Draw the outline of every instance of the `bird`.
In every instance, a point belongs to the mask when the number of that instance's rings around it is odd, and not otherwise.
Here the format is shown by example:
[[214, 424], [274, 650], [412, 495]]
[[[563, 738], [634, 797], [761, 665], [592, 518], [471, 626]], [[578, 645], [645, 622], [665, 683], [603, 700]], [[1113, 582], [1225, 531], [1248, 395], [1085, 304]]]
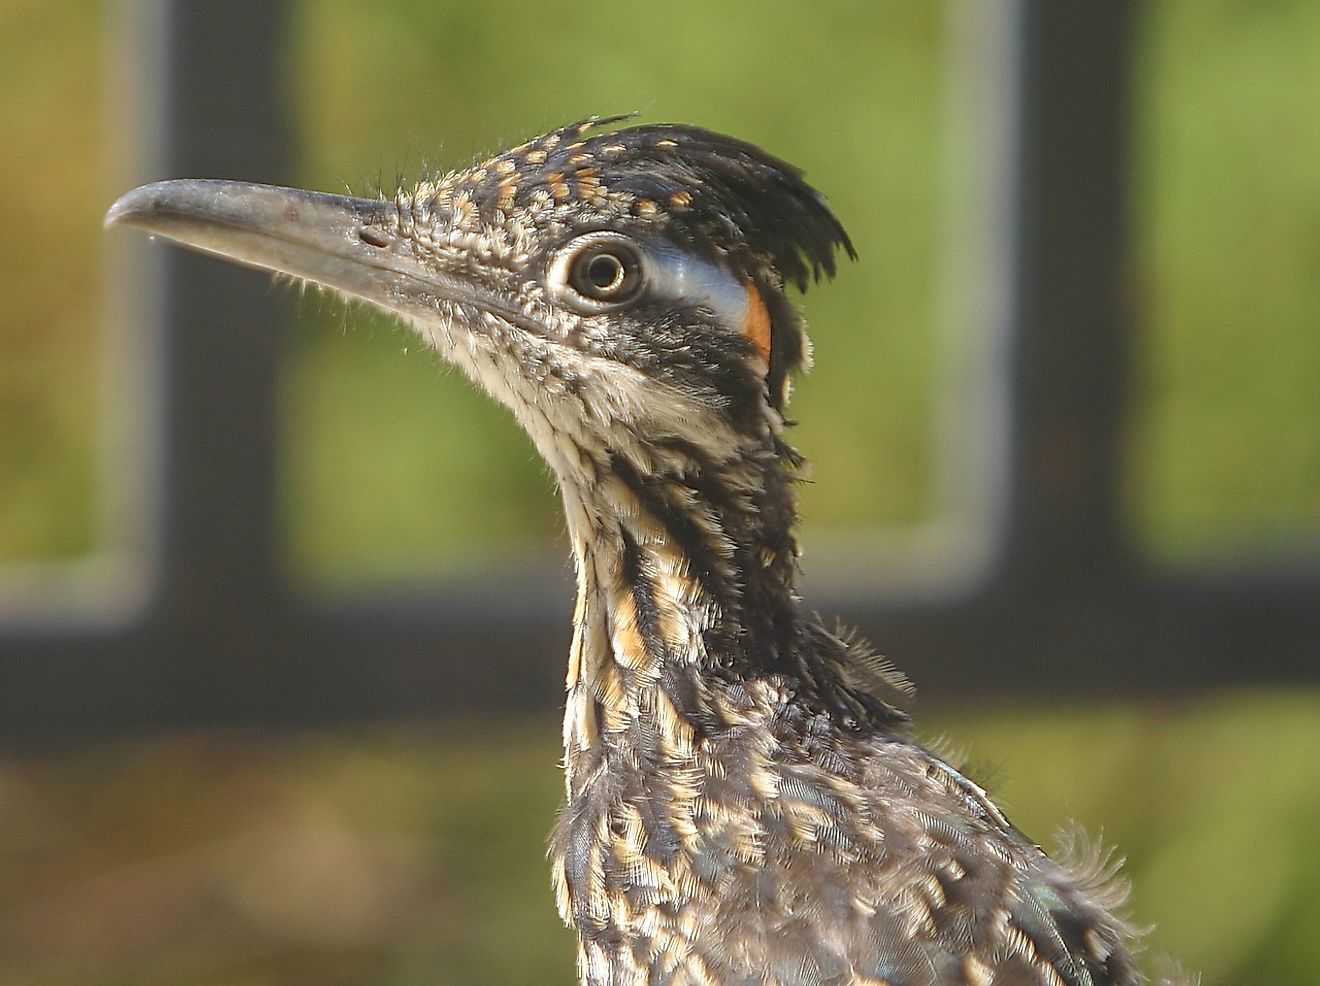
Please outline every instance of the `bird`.
[[917, 739], [899, 696], [907, 680], [866, 645], [807, 611], [800, 600], [795, 490], [805, 461], [788, 441], [790, 382], [811, 358], [802, 315], [788, 291], [836, 276], [839, 256], [857, 257], [843, 224], [799, 169], [738, 138], [683, 124], [640, 124], [623, 117], [595, 117], [548, 132], [472, 166], [427, 177], [388, 196], [352, 197], [233, 181], [177, 179], [141, 186], [118, 199], [105, 219], [387, 310], [513, 413], [553, 472], [562, 500], [577, 582], [566, 676], [563, 726], [565, 799], [550, 842], [552, 882], [560, 915], [576, 932], [578, 978], [588, 986], [1133, 986], [1148, 982], [1134, 959], [1141, 934], [1122, 916], [1127, 888], [1098, 850], [1053, 858], [1013, 826], [980, 785]]

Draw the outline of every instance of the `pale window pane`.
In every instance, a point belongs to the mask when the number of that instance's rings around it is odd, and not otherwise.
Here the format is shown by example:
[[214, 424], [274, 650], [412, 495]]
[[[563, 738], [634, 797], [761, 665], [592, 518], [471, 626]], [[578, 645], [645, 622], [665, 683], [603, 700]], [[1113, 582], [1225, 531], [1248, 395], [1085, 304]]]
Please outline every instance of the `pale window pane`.
[[1320, 5], [1305, 2], [1245, 4], [1220, 0], [1167, 0], [1147, 7], [1138, 77], [1136, 164], [1137, 298], [1142, 330], [1133, 452], [1135, 509], [1142, 537], [1158, 556], [1179, 558], [1253, 551], [1297, 551], [1320, 536], [1320, 144], [1315, 94], [1320, 92]]

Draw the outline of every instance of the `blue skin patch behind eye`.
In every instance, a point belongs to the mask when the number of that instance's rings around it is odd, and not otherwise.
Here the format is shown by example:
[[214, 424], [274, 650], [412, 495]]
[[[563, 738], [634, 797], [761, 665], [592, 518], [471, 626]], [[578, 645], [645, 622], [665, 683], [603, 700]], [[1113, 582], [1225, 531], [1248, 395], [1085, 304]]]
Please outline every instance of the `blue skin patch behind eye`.
[[749, 303], [746, 285], [724, 265], [694, 257], [666, 241], [651, 241], [646, 244], [646, 274], [652, 296], [684, 300], [691, 304], [712, 310], [731, 328], [740, 330], [746, 318]]

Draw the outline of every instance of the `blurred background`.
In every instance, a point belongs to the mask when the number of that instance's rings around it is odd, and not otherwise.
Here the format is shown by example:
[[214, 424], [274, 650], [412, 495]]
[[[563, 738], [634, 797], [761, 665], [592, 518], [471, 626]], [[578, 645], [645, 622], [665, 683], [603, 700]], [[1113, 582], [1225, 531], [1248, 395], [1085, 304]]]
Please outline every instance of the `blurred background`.
[[[982, 46], [1030, 46], [1032, 33], [993, 35], [1000, 5], [953, 2], [545, 5], [295, 0], [245, 49], [180, 47], [193, 3], [1, 0], [0, 14], [0, 684], [9, 721], [0, 732], [0, 984], [565, 983], [572, 981], [572, 940], [554, 915], [543, 848], [560, 792], [555, 692], [570, 613], [565, 540], [551, 481], [512, 422], [386, 319], [102, 231], [104, 209], [123, 190], [185, 160], [206, 174], [373, 194], [591, 114], [630, 111], [737, 133], [804, 167], [850, 229], [861, 259], [805, 299], [818, 365], [795, 389], [796, 443], [814, 463], [801, 498], [810, 600], [826, 612], [852, 611], [920, 688], [920, 735], [972, 751], [972, 767], [1023, 829], [1044, 843], [1067, 817], [1121, 848], [1136, 888], [1132, 917], [1208, 986], [1312, 983], [1320, 961], [1320, 644], [1303, 614], [1284, 671], [1270, 663], [1272, 592], [1293, 600], [1320, 553], [1320, 9], [1308, 0], [1161, 0], [1123, 5], [1120, 130], [1090, 118], [1053, 120], [1116, 150], [1120, 223], [1065, 231], [1117, 264], [1118, 374], [1095, 408], [1116, 425], [1108, 489], [1125, 559], [1084, 590], [1083, 618], [1026, 641], [1018, 620], [997, 639], [953, 597], [995, 571], [994, 439], [969, 401], [997, 365], [986, 332], [1010, 269], [990, 228], [1015, 202], [999, 195], [994, 98], [1013, 91]], [[251, 485], [232, 487], [231, 449], [168, 452], [184, 345], [159, 342], [193, 272], [235, 289], [209, 296], [219, 322], [233, 324], [234, 372], [203, 395], [214, 418], [242, 418], [249, 406], [224, 400], [270, 375], [270, 419]], [[1229, 586], [1254, 579], [1262, 609], [1205, 658], [1127, 684], [1124, 657], [1093, 654], [1090, 625], [1160, 612], [1127, 585], [1145, 578]], [[185, 547], [205, 523], [177, 519], [177, 488], [161, 481], [178, 459], [219, 509], [269, 492], [268, 526], [231, 538], [270, 551], [273, 570], [244, 581], [240, 545], [234, 592], [214, 592]], [[209, 118], [167, 87], [196, 62], [213, 74], [178, 85], [207, 95], [270, 81], [268, 110], [206, 145]], [[428, 614], [462, 609], [490, 622], [437, 640], [458, 676], [427, 678]], [[971, 628], [926, 646], [921, 619], [866, 617], [860, 598], [922, 597], [922, 618]], [[303, 623], [364, 596], [386, 603], [319, 639]], [[1047, 609], [1026, 579], [993, 614]], [[424, 680], [413, 701], [383, 698], [355, 680], [403, 690]], [[1008, 681], [982, 695], [948, 680], [967, 665], [965, 682]], [[168, 147], [218, 147], [201, 165]], [[253, 66], [274, 43], [273, 76]], [[286, 323], [247, 327], [246, 310]], [[1089, 396], [1086, 374], [1059, 387]], [[1189, 602], [1188, 626], [1213, 620]]]

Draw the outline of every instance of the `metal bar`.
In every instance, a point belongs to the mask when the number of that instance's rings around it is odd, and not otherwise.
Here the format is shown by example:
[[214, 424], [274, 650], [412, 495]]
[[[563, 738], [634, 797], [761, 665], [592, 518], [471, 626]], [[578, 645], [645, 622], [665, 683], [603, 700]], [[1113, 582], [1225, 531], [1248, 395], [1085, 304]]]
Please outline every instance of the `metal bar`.
[[978, 295], [972, 307], [978, 379], [961, 390], [973, 396], [952, 426], [971, 434], [957, 445], [980, 475], [965, 487], [980, 489], [977, 522], [990, 532], [989, 561], [976, 564], [980, 581], [958, 595], [896, 606], [879, 599], [873, 608], [850, 613], [931, 692], [961, 694], [1046, 687], [1058, 680], [1059, 662], [1085, 664], [1089, 652], [1132, 654], [1131, 625], [1113, 615], [1130, 610], [1131, 576], [1120, 502], [1121, 445], [1128, 388], [1130, 321], [1122, 299], [1127, 247], [1127, 94], [1131, 65], [1132, 3], [1055, 4], [1044, 0], [1002, 0], [964, 10], [959, 38], [977, 77], [961, 79], [977, 115], [963, 122], [979, 134], [974, 207], [984, 215], [970, 224], [982, 254], [967, 272]]
[[[287, 637], [279, 628], [288, 621], [277, 510], [278, 386], [285, 312], [265, 277], [159, 245], [159, 295], [150, 309], [160, 350], [156, 433], [161, 444], [156, 500], [160, 514], [154, 571], [157, 582], [147, 647], [138, 659], [149, 687], [141, 711], [147, 720], [181, 722], [227, 706], [260, 708], [279, 679], [267, 680]], [[157, 150], [150, 177], [227, 176], [277, 182], [288, 179], [293, 152], [280, 82], [285, 46], [286, 4], [247, 0], [222, 5], [163, 0], [140, 13], [164, 26], [151, 33], [160, 47], [148, 63], [155, 76], [145, 81], [159, 100], [158, 136], [147, 143]]]
[[[285, 315], [268, 278], [161, 245], [166, 275], [157, 314], [164, 328], [164, 429], [162, 581], [163, 604], [180, 623], [199, 629], [217, 623], [229, 628], [269, 609], [272, 596], [280, 592], [280, 540], [276, 510], [277, 388]], [[292, 152], [278, 77], [283, 63], [285, 4], [254, 0], [219, 5], [177, 1], [164, 4], [163, 76], [154, 83], [166, 89], [160, 160], [151, 164], [159, 176], [236, 177], [260, 181], [288, 180]]]
[[1021, 4], [1016, 195], [1016, 321], [1012, 371], [1011, 509], [1007, 568], [1037, 591], [1061, 592], [1111, 576], [1126, 561], [1120, 484], [1124, 416], [1130, 389], [1131, 320], [1124, 294], [1128, 252], [1128, 93], [1131, 74], [1133, 4], [1129, 0], [1068, 4], [1026, 0]]

